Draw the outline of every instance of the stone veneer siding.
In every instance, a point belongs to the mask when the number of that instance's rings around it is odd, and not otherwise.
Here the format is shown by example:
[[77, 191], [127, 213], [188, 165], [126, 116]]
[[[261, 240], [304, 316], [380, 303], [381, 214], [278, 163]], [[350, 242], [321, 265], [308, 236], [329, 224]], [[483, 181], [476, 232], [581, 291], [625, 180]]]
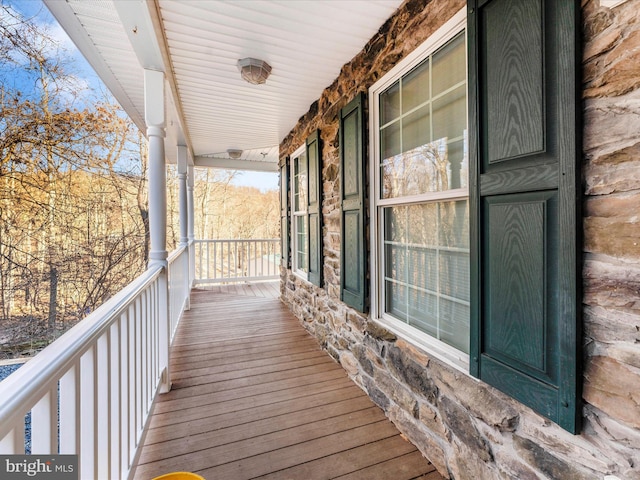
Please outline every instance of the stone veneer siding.
[[323, 214], [324, 288], [318, 288], [282, 269], [282, 299], [306, 327], [399, 428], [446, 477], [458, 479], [588, 479], [613, 474], [622, 479], [640, 480], [640, 0], [631, 0], [613, 9], [601, 7], [598, 0], [583, 0], [584, 156], [583, 162], [584, 194], [584, 424], [580, 435], [572, 435], [502, 393], [432, 357], [340, 302], [339, 289], [340, 245], [338, 111], [360, 91], [365, 91], [464, 5], [462, 0], [408, 0], [356, 57], [342, 68], [338, 78], [327, 88], [280, 145], [281, 163], [316, 129], [321, 130], [323, 171]]

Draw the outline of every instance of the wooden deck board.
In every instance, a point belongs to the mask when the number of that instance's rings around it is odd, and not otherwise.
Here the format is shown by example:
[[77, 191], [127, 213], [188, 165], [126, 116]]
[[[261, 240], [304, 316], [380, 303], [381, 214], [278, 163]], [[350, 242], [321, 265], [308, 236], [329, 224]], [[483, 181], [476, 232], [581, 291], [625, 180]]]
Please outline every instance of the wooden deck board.
[[253, 285], [219, 286], [193, 291], [190, 310], [180, 324], [171, 353], [173, 389], [156, 400], [134, 477], [147, 480], [170, 471], [194, 471], [208, 479], [236, 480], [257, 478], [272, 479], [374, 479], [378, 478], [438, 480], [442, 478], [416, 448], [405, 440], [384, 414], [326, 353], [277, 299], [280, 290], [272, 282]]

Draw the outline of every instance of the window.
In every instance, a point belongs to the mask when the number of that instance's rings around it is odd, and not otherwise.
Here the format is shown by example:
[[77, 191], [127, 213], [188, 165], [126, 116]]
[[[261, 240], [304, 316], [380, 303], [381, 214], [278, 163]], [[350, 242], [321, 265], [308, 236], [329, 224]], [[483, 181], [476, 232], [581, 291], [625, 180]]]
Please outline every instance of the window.
[[307, 138], [304, 145], [294, 152], [291, 161], [291, 190], [292, 210], [291, 214], [292, 260], [292, 270], [298, 275], [317, 286], [322, 286], [323, 253], [322, 248], [322, 219], [321, 210], [322, 198], [321, 194], [322, 188], [321, 170], [322, 166], [320, 132], [316, 131]]
[[307, 279], [309, 263], [308, 248], [309, 243], [308, 238], [308, 168], [307, 155], [305, 147], [301, 147], [293, 156], [292, 164], [293, 174], [292, 190], [293, 200], [293, 217], [292, 224], [293, 232], [292, 236], [293, 240], [293, 271]]
[[470, 305], [469, 290], [469, 241], [466, 38], [464, 28], [465, 14], [461, 12], [413, 55], [400, 64], [370, 90], [375, 155], [373, 196], [376, 233], [372, 250], [375, 254], [374, 315], [390, 327], [405, 333], [463, 367], [468, 362]]

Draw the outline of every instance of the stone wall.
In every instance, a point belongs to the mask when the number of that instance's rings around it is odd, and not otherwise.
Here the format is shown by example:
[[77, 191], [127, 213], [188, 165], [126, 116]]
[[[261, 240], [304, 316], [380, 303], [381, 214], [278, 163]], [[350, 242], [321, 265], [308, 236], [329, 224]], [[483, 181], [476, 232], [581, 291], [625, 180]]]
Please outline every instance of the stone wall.
[[319, 289], [284, 269], [282, 273], [282, 298], [309, 331], [384, 411], [406, 436], [432, 461], [443, 475], [457, 479], [588, 479], [613, 474], [622, 479], [640, 480], [640, 0], [631, 0], [613, 9], [600, 7], [599, 0], [583, 0], [584, 42], [584, 301], [584, 425], [580, 435], [573, 436], [509, 397], [428, 355], [340, 302], [339, 297], [339, 199], [338, 114], [340, 109], [360, 91], [366, 91], [372, 84], [466, 4], [461, 0], [408, 0], [358, 55], [342, 69], [339, 76], [280, 145], [282, 162], [316, 129], [320, 129], [323, 146], [324, 287]]

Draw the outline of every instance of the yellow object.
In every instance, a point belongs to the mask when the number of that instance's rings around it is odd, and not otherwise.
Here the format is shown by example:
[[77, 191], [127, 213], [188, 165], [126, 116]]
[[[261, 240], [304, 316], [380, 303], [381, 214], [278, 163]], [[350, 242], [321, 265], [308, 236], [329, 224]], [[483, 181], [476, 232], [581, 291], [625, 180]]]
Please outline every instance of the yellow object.
[[172, 472], [156, 477], [151, 480], [205, 480], [204, 477], [194, 473], [188, 472]]

